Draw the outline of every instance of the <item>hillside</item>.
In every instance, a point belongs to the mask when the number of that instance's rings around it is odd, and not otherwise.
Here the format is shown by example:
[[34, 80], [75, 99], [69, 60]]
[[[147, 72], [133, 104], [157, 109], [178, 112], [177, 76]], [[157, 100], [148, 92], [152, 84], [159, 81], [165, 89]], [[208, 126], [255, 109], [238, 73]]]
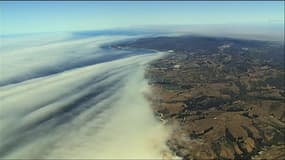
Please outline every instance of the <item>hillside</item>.
[[169, 51], [168, 55], [151, 63], [148, 68], [146, 74], [155, 96], [149, 97], [153, 104], [153, 108], [156, 114], [168, 124], [174, 126], [175, 128], [171, 138], [168, 142], [168, 146], [178, 155], [186, 159], [208, 159], [212, 158], [223, 159], [252, 159], [256, 158], [279, 159], [285, 159], [284, 150], [285, 119], [284, 102], [285, 98], [284, 71], [284, 45], [273, 42], [246, 40], [226, 38], [205, 37], [193, 36], [182, 36], [180, 37], [165, 37], [145, 38], [114, 45], [113, 47], [120, 48], [139, 48], [152, 49], [162, 51]]

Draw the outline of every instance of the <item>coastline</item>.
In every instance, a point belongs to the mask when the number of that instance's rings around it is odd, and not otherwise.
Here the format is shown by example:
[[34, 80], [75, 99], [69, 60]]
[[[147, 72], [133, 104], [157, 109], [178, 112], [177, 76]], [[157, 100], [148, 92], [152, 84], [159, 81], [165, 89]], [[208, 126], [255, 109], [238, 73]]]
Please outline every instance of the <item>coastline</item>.
[[[218, 52], [209, 54], [205, 51], [199, 54], [194, 51], [189, 51], [173, 50], [165, 57], [152, 61], [146, 70], [145, 76], [148, 80], [153, 92], [152, 96], [148, 99], [151, 101], [154, 113], [163, 124], [172, 127], [174, 131], [167, 143], [173, 154], [184, 159], [217, 159], [221, 158], [238, 159], [246, 159], [263, 158], [268, 159], [284, 157], [282, 151], [284, 148], [284, 118], [284, 97], [282, 90], [284, 86], [276, 87], [277, 83], [271, 83], [267, 79], [273, 78], [284, 75], [284, 71], [273, 65], [260, 65], [258, 57], [252, 57], [254, 61], [250, 61], [243, 53], [249, 51], [242, 48], [240, 50], [235, 49], [235, 55], [231, 53], [231, 46], [226, 45], [218, 46]], [[256, 82], [270, 83], [266, 87]], [[133, 47], [137, 45], [142, 46], [142, 44], [133, 44]], [[148, 46], [148, 42], [144, 41], [145, 45]], [[259, 42], [255, 42], [255, 45], [259, 45]], [[165, 49], [157, 49], [161, 51], [165, 51]], [[153, 43], [151, 38], [149, 43]], [[245, 71], [245, 67], [250, 68]]]

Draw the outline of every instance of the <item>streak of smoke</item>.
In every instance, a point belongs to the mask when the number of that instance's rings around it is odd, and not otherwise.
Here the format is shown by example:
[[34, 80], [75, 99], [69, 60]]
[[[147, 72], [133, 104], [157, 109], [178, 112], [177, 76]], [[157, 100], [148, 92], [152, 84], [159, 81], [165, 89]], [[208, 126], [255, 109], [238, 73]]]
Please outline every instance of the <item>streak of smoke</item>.
[[[166, 143], [170, 130], [157, 121], [152, 112], [150, 105], [144, 96], [144, 92], [151, 92], [144, 77], [144, 68], [147, 63], [162, 55], [158, 54], [148, 54], [128, 56], [105, 62], [86, 65], [65, 70], [52, 74], [44, 74], [37, 77], [30, 76], [28, 79], [11, 84], [7, 84], [0, 87], [1, 110], [0, 115], [0, 158], [66, 158], [70, 159], [95, 158], [147, 158], [151, 159], [162, 158], [162, 152], [168, 151]], [[70, 59], [69, 55], [76, 56], [69, 52], [75, 50], [81, 56], [94, 56], [89, 52], [93, 49], [95, 55], [98, 50], [90, 45], [95, 42], [107, 43], [111, 41], [110, 38], [100, 40], [95, 38], [81, 40], [60, 42], [53, 44], [28, 48], [24, 50], [15, 50], [2, 56], [6, 59], [2, 66], [4, 71], [2, 81], [8, 80], [10, 75], [17, 77], [27, 71], [32, 75], [37, 74], [37, 68], [50, 69], [50, 64], [59, 65]], [[49, 54], [48, 51], [56, 51], [56, 54]], [[38, 65], [37, 60], [41, 60]]]

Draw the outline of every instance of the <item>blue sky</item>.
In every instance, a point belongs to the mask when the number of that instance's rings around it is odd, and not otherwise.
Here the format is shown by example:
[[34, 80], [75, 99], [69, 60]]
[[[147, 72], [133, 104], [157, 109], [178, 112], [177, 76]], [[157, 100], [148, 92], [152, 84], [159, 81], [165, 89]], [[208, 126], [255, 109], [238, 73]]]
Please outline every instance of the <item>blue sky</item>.
[[284, 2], [244, 2], [240, 1], [220, 2], [209, 2], [205, 1], [199, 2], [192, 1], [184, 2], [146, 2], [139, 1], [135, 2], [118, 2], [104, 1], [70, 2], [66, 1], [60, 2], [53, 1], [49, 2], [6, 2], [2, 1], [0, 4], [0, 34], [12, 34], [23, 33], [46, 32], [67, 31], [88, 30], [96, 30], [129, 27], [159, 25], [173, 25], [208, 24], [259, 24], [284, 23]]

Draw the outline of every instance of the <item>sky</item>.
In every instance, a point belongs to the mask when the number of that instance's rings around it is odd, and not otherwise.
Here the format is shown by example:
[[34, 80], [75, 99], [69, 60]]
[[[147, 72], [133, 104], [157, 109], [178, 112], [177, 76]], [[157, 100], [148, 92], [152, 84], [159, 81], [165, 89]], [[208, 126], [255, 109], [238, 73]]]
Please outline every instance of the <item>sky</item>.
[[53, 1], [40, 2], [35, 1], [27, 2], [10, 2], [0, 1], [0, 35], [29, 33], [52, 32], [91, 30], [99, 30], [143, 26], [170, 25], [212, 24], [271, 24], [280, 23], [284, 24], [284, 2], [280, 1], [270, 2], [261, 1], [251, 2], [234, 1], [224, 2], [209, 2], [205, 1], [199, 2], [191, 1], [185, 2], [173, 2], [161, 1], [157, 2], [143, 1], [132, 2], [128, 1], [123, 2], [101, 1], [70, 2], [66, 1], [59, 2]]

